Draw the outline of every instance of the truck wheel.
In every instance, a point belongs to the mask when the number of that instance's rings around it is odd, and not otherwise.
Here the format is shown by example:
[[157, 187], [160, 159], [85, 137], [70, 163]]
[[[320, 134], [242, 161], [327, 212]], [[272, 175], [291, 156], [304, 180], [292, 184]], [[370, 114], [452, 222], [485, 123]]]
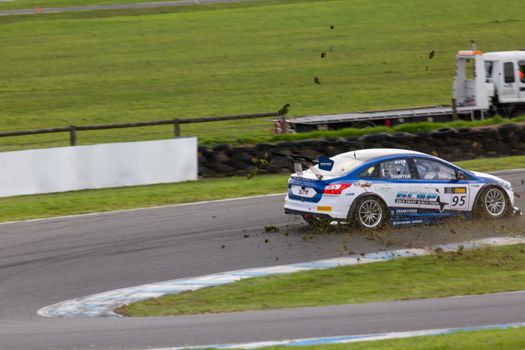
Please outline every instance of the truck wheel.
[[509, 210], [509, 205], [505, 191], [498, 187], [493, 186], [483, 189], [478, 199], [477, 208], [477, 213], [480, 217], [488, 219], [498, 219], [508, 214]]
[[520, 113], [519, 109], [512, 105], [502, 105], [500, 109], [500, 114], [503, 116], [508, 118], [512, 118], [518, 116]]
[[360, 129], [371, 127], [375, 127], [376, 125], [372, 122], [365, 121], [362, 121], [358, 122], [352, 123], [351, 127], [353, 128]]
[[376, 230], [381, 228], [384, 224], [386, 220], [387, 212], [386, 207], [382, 201], [378, 198], [373, 196], [370, 196], [359, 199], [354, 209], [354, 220], [358, 227], [368, 230]]
[[525, 106], [516, 106], [514, 109], [513, 113], [513, 117], [518, 117], [525, 113]]

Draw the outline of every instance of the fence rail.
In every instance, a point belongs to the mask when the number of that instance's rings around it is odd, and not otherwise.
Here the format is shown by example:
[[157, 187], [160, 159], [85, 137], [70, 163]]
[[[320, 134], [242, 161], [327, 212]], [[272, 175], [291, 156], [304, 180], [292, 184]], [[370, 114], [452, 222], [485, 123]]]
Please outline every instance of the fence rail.
[[227, 121], [249, 119], [273, 117], [284, 117], [282, 112], [265, 112], [267, 113], [246, 114], [225, 116], [211, 117], [183, 118], [178, 118], [166, 120], [139, 122], [95, 125], [73, 125], [66, 127], [62, 127], [41, 129], [14, 131], [4, 132], [0, 132], [0, 137], [8, 137], [25, 136], [41, 134], [56, 133], [69, 132], [70, 136], [70, 145], [74, 147], [77, 143], [77, 131], [83, 131], [102, 130], [123, 128], [144, 127], [166, 125], [173, 125], [175, 137], [180, 137], [181, 133], [181, 124], [187, 124], [213, 122]]

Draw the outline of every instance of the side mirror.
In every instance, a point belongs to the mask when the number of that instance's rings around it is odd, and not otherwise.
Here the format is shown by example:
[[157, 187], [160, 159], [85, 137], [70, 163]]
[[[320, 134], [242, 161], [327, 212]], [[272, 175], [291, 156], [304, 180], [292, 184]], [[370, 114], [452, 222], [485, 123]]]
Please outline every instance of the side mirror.
[[466, 179], [465, 174], [461, 171], [456, 171], [456, 180], [459, 181], [464, 180]]

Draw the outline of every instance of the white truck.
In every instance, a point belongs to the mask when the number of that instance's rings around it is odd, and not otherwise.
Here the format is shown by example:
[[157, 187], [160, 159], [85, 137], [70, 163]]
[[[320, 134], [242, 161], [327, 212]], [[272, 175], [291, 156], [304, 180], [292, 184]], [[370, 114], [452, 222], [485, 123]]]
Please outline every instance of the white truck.
[[330, 130], [351, 127], [361, 128], [371, 126], [382, 125], [391, 126], [402, 123], [425, 121], [434, 121], [438, 122], [452, 120], [458, 117], [462, 119], [483, 119], [496, 113], [509, 118], [525, 113], [525, 50], [481, 53], [479, 50], [474, 50], [459, 51], [456, 57], [456, 72], [453, 87], [452, 106], [442, 106], [420, 107], [415, 108], [351, 113], [332, 115], [301, 117], [287, 120], [289, 128], [297, 132], [317, 130]]

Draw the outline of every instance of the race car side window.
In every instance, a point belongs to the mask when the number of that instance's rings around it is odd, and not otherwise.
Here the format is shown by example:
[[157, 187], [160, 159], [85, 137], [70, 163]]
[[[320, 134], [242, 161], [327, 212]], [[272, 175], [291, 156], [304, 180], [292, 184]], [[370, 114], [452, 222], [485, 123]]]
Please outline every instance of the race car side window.
[[419, 179], [426, 180], [456, 180], [456, 173], [455, 169], [435, 160], [424, 158], [414, 158], [414, 163], [419, 175]]
[[406, 158], [399, 158], [401, 159], [396, 159], [383, 162], [379, 164], [379, 179], [410, 179], [412, 178], [409, 164]]
[[373, 165], [368, 167], [359, 173], [358, 177], [363, 178], [378, 178], [379, 176], [379, 168], [377, 164], [375, 164]]

